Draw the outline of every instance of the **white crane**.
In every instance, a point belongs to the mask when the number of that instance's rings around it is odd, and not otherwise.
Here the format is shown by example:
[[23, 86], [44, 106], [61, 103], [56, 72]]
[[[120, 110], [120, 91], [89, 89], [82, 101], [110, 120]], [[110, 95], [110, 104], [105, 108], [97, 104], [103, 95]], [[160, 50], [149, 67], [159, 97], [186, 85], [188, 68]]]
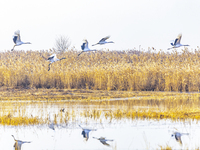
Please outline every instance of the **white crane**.
[[18, 46], [24, 44], [32, 44], [29, 42], [22, 42], [20, 36], [20, 30], [18, 30], [14, 32], [13, 41], [15, 44], [13, 47], [14, 48], [10, 50], [13, 51], [15, 46]]
[[52, 54], [50, 57], [46, 58], [43, 56], [42, 56], [45, 60], [50, 61], [49, 65], [48, 66], [48, 72], [50, 70], [50, 66], [53, 62], [60, 61], [67, 58], [64, 57], [60, 59], [57, 58], [56, 54]]
[[81, 133], [86, 140], [86, 142], [89, 138], [89, 132], [92, 131], [96, 131], [96, 129], [90, 129], [84, 128], [83, 129], [80, 125], [78, 126], [82, 128], [82, 132], [83, 133]]
[[111, 145], [106, 142], [108, 141], [114, 141], [112, 140], [104, 138], [106, 137], [102, 137], [98, 138], [94, 137], [93, 138], [98, 140], [104, 145], [110, 146]]
[[183, 46], [188, 46], [190, 45], [185, 45], [180, 43], [182, 36], [182, 34], [179, 34], [175, 40], [173, 44], [173, 41], [171, 44], [173, 47], [167, 49], [169, 50], [173, 48], [177, 48]]
[[88, 46], [88, 42], [85, 38], [83, 41], [85, 42], [81, 45], [82, 52], [78, 54], [78, 56], [84, 52], [91, 51], [97, 51], [95, 49], [93, 50], [89, 49]]
[[175, 136], [176, 141], [180, 143], [181, 145], [182, 143], [181, 136], [184, 135], [189, 135], [189, 133], [183, 133], [175, 132], [171, 135], [172, 137]]
[[14, 146], [15, 150], [21, 150], [21, 148], [22, 144], [27, 143], [32, 143], [29, 141], [24, 141], [16, 140], [14, 136], [12, 134], [13, 139], [14, 137], [15, 142]]
[[111, 37], [109, 36], [105, 36], [107, 37], [102, 38], [98, 43], [91, 45], [94, 46], [98, 44], [102, 45], [108, 43], [115, 43], [112, 41], [107, 41], [109, 42], [105, 41]]

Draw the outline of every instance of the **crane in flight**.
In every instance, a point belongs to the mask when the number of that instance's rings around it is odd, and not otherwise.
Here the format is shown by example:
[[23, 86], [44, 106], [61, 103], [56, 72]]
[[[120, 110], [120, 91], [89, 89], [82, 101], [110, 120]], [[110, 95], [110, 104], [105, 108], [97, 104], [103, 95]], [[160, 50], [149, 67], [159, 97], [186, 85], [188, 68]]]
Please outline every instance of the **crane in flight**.
[[82, 45], [81, 46], [82, 52], [78, 54], [78, 56], [84, 52], [91, 51], [97, 51], [95, 50], [96, 49], [92, 50], [89, 48], [88, 47], [88, 42], [85, 38], [83, 41], [84, 41]]
[[171, 43], [172, 47], [167, 49], [168, 50], [172, 49], [173, 48], [177, 48], [183, 46], [188, 46], [190, 45], [185, 45], [180, 43], [182, 36], [182, 34], [179, 34], [175, 40], [176, 41], [174, 41]]
[[46, 58], [43, 56], [42, 57], [46, 60], [50, 62], [48, 66], [48, 72], [50, 69], [50, 65], [55, 62], [58, 61], [60, 61], [67, 58], [64, 57], [60, 59], [57, 58], [56, 54], [52, 54], [50, 57]]
[[18, 30], [14, 32], [13, 41], [15, 44], [11, 50], [12, 52], [14, 50], [15, 46], [18, 46], [24, 44], [32, 44], [29, 42], [22, 42], [21, 39], [20, 34], [20, 30]]
[[97, 43], [92, 45], [93, 46], [98, 45], [96, 44], [102, 45], [108, 43], [115, 43], [112, 41], [105, 41], [111, 37], [109, 36], [107, 36], [103, 38]]

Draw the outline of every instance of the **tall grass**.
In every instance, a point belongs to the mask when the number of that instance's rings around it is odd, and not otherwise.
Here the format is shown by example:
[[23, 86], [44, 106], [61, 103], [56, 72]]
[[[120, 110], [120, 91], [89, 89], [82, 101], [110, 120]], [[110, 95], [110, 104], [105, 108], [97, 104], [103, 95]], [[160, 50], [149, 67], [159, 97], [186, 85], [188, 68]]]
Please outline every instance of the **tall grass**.
[[[199, 107], [200, 103], [200, 93], [179, 93], [173, 96], [170, 95], [166, 96], [152, 95], [144, 97], [140, 97], [140, 99], [120, 100], [98, 100], [90, 101], [86, 100], [80, 101], [73, 101], [69, 100], [65, 101], [61, 100], [55, 101], [19, 101], [11, 100], [1, 101], [0, 110], [0, 125], [26, 125], [43, 124], [47, 124], [54, 123], [60, 125], [65, 125], [69, 123], [77, 122], [82, 121], [87, 122], [88, 120], [92, 120], [100, 123], [105, 121], [112, 122], [117, 120], [119, 121], [124, 118], [132, 120], [143, 119], [154, 119], [158, 120], [163, 119], [170, 119], [173, 121], [181, 121], [196, 120], [198, 123], [200, 119], [200, 111]], [[66, 108], [63, 112], [59, 109]]]
[[180, 54], [175, 51], [170, 54], [162, 52], [155, 53], [151, 52], [143, 52], [130, 50], [128, 51], [100, 51], [89, 53], [84, 53], [77, 57], [78, 53], [77, 51], [71, 50], [59, 55], [59, 53], [57, 58], [64, 57], [68, 59], [53, 63], [49, 72], [48, 70], [48, 62], [41, 57], [42, 55], [47, 57], [52, 53], [49, 51], [15, 51], [11, 52], [9, 51], [0, 53], [0, 86], [16, 88], [42, 88], [75, 89], [109, 90], [147, 91], [199, 91], [200, 87], [200, 59], [199, 61], [200, 53], [200, 48], [193, 53], [191, 53], [186, 49]]

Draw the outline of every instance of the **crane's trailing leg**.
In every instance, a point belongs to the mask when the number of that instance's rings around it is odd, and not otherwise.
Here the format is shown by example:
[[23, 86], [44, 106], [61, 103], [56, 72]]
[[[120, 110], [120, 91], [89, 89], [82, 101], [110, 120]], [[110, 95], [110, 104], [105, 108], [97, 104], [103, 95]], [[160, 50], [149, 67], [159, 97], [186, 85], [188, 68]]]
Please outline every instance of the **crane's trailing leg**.
[[50, 69], [51, 62], [48, 66], [48, 72]]
[[13, 47], [14, 48], [10, 50], [13, 51], [15, 46], [16, 46], [16, 43]]
[[82, 50], [82, 52], [78, 54], [78, 56], [84, 52]]

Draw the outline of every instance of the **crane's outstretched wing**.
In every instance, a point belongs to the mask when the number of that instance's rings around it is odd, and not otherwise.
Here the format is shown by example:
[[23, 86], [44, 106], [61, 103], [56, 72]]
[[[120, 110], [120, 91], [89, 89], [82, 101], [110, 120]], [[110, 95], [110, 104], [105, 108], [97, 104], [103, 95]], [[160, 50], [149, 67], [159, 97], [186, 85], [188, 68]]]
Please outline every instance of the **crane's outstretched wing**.
[[105, 141], [100, 140], [100, 142], [104, 145], [110, 146], [110, 144], [109, 144]]
[[103, 38], [98, 42], [102, 42], [108, 39], [109, 38], [111, 37], [109, 36], [107, 36]]
[[181, 144], [182, 144], [181, 136], [176, 136], [175, 134], [175, 138], [177, 141], [178, 142]]
[[81, 49], [84, 50], [85, 48], [86, 43], [85, 42], [81, 45]]
[[174, 45], [179, 44], [180, 44], [181, 39], [182, 35], [183, 34], [179, 34], [175, 40]]
[[14, 32], [13, 41], [16, 45], [18, 43], [21, 42], [20, 34], [20, 30], [18, 30]]
[[56, 58], [56, 54], [52, 54], [49, 58], [48, 56], [48, 60], [50, 60], [54, 58], [55, 56]]

